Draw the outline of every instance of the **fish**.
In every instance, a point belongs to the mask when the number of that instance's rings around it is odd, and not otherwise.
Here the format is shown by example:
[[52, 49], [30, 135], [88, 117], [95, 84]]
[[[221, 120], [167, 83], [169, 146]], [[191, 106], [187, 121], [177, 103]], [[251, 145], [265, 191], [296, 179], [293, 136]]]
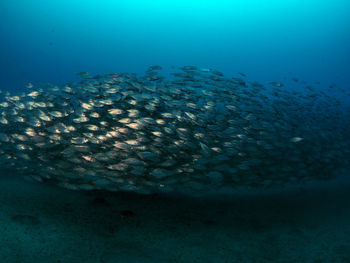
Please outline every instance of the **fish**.
[[34, 87], [32, 83], [28, 83], [25, 87], [29, 89], [32, 89]]
[[131, 191], [143, 194], [173, 192], [195, 195], [229, 190], [282, 187], [291, 183], [302, 183], [306, 181], [332, 179], [350, 166], [350, 115], [342, 110], [342, 103], [333, 94], [308, 86], [300, 91], [283, 88], [283, 84], [274, 81], [264, 85], [255, 81], [247, 81], [245, 73], [238, 73], [245, 78], [225, 77], [223, 73], [215, 69], [189, 65], [173, 69], [169, 77], [157, 75], [162, 66], [150, 66], [143, 75], [117, 72], [94, 76], [87, 72], [78, 73], [84, 80], [58, 86], [50, 85], [32, 87], [23, 94], [2, 93], [0, 100], [0, 166], [19, 170], [22, 175], [43, 183], [53, 182], [60, 186], [75, 190]]
[[277, 82], [273, 81], [268, 83], [276, 87], [283, 87], [284, 85], [284, 84]]
[[83, 78], [91, 76], [92, 75], [88, 72], [82, 72], [84, 71], [76, 73], [77, 76], [78, 74], [78, 76]]
[[303, 140], [303, 138], [299, 137], [293, 137], [292, 139], [291, 137], [291, 142], [295, 143], [299, 142]]
[[162, 70], [162, 67], [158, 65], [152, 65], [154, 66], [151, 66], [145, 71], [148, 72], [156, 70]]

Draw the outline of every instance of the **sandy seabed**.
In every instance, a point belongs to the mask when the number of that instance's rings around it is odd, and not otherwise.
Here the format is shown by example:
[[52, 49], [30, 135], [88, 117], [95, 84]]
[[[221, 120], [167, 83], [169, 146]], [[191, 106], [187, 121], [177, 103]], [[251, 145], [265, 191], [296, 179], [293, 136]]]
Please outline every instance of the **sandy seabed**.
[[36, 262], [51, 263], [110, 263], [119, 262], [134, 263], [163, 262], [176, 263], [217, 262], [224, 263], [247, 262], [309, 262], [313, 263], [334, 262], [350, 262], [350, 184], [342, 180], [320, 184], [313, 187], [297, 187], [296, 189], [254, 194], [238, 194], [230, 196], [192, 197], [155, 195], [140, 195], [122, 192], [118, 193], [73, 191], [46, 184], [30, 182], [8, 171], [3, 171], [0, 180], [0, 262], [9, 263], [15, 262], [22, 263]]

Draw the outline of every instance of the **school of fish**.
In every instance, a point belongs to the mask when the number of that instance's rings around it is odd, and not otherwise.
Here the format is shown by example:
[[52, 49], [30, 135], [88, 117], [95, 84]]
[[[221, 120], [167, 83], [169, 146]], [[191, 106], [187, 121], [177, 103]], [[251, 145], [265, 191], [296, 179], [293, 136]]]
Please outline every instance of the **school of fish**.
[[166, 79], [159, 75], [160, 66], [151, 66], [143, 76], [126, 73], [116, 73], [92, 77], [88, 72], [80, 72], [81, 81], [60, 86], [46, 86], [37, 90], [28, 83], [29, 92], [17, 95], [4, 92], [0, 95], [0, 167], [11, 167], [38, 181], [51, 181], [67, 188], [88, 190], [99, 189], [114, 191], [122, 190], [143, 193], [165, 192], [202, 193], [224, 189], [271, 187], [312, 180], [332, 179], [350, 167], [350, 135], [349, 115], [341, 109], [340, 103], [327, 93], [310, 87], [300, 92], [289, 90], [282, 83], [272, 82], [267, 85], [246, 81], [244, 72], [240, 77], [228, 78], [216, 70], [186, 65]]

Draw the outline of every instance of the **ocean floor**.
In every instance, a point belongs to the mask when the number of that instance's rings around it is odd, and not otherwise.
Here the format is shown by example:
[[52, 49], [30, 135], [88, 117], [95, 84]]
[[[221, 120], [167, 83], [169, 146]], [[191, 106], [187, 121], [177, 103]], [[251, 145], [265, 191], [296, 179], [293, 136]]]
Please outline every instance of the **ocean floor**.
[[249, 262], [309, 262], [313, 263], [334, 262], [350, 262], [350, 184], [340, 180], [314, 187], [297, 187], [296, 189], [254, 194], [245, 194], [200, 198], [179, 196], [143, 195], [121, 192], [121, 193], [70, 191], [52, 185], [30, 182], [8, 171], [3, 172], [0, 179], [0, 262], [42, 263], [110, 263], [119, 262], [128, 263], [159, 262], [180, 263], [184, 262], [195, 263], [217, 262], [222, 263]]

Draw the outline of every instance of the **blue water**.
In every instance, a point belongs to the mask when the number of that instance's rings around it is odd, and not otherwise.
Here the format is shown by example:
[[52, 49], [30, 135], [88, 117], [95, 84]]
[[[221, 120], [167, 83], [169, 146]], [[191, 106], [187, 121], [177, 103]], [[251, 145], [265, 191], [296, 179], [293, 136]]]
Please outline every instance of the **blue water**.
[[20, 90], [28, 82], [39, 84], [49, 82], [58, 84], [79, 79], [74, 74], [80, 71], [89, 71], [95, 74], [118, 72], [131, 72], [142, 73], [150, 65], [159, 64], [167, 69], [171, 66], [194, 65], [219, 69], [228, 75], [245, 72], [251, 80], [266, 81], [274, 80], [288, 82], [293, 76], [308, 81], [320, 81], [324, 86], [333, 83], [347, 89], [350, 79], [350, 2], [346, 0], [287, 0], [283, 1], [271, 0], [267, 1], [251, 0], [218, 0], [214, 1], [184, 0], [153, 1], [121, 0], [117, 1], [107, 0], [94, 1], [90, 0], [0, 0], [0, 88], [7, 90]]
[[[229, 77], [243, 71], [249, 81], [271, 82], [276, 81], [284, 83], [287, 89], [296, 89], [304, 85], [301, 80], [296, 84], [292, 78], [303, 80], [317, 89], [324, 89], [334, 94], [341, 89], [350, 93], [350, 0], [344, 0], [108, 0], [0, 0], [0, 89], [15, 92], [24, 90], [29, 81], [37, 87], [46, 83], [60, 84], [79, 80], [76, 72], [87, 71], [96, 74], [119, 72], [133, 72], [141, 74], [151, 65], [162, 65], [166, 72], [173, 66], [193, 65], [220, 70]], [[349, 180], [342, 178], [337, 181], [323, 182], [310, 188], [280, 189], [275, 193], [236, 195], [229, 199], [210, 200], [172, 196], [148, 195], [120, 192], [116, 193], [72, 191], [46, 184], [28, 183], [7, 171], [0, 170], [0, 262], [12, 263], [83, 262], [100, 263], [123, 262], [131, 263], [166, 262], [192, 263], [291, 262], [350, 262], [350, 237]], [[337, 89], [327, 89], [331, 84]]]

